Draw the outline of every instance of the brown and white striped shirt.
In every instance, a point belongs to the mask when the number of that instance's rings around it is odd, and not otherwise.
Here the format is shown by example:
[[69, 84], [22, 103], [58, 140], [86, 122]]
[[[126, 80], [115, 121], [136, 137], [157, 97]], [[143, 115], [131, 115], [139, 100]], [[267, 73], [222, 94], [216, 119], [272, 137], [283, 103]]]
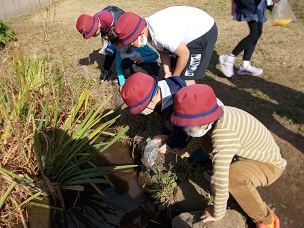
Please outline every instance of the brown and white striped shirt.
[[[214, 217], [218, 219], [222, 218], [226, 213], [227, 200], [229, 196], [229, 172], [230, 164], [235, 157], [254, 160], [272, 164], [282, 169], [285, 169], [287, 162], [281, 157], [280, 149], [269, 131], [265, 126], [254, 117], [248, 113], [242, 110], [233, 107], [225, 106], [222, 118], [217, 121], [211, 133], [212, 145], [212, 150], [211, 154], [213, 165], [213, 174], [211, 178], [211, 185], [213, 188], [215, 194], [214, 207]], [[200, 147], [206, 148], [206, 141], [204, 136], [200, 138], [193, 138], [185, 149], [181, 150], [190, 154]]]

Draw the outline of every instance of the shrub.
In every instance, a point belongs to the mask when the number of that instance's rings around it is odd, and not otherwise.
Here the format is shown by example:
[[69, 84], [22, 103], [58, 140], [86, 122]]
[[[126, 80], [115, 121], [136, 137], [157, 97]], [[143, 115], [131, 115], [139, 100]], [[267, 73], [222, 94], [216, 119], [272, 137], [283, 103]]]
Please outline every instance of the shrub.
[[13, 30], [9, 26], [4, 23], [4, 21], [0, 20], [0, 50], [9, 42], [15, 40], [16, 40], [15, 34]]

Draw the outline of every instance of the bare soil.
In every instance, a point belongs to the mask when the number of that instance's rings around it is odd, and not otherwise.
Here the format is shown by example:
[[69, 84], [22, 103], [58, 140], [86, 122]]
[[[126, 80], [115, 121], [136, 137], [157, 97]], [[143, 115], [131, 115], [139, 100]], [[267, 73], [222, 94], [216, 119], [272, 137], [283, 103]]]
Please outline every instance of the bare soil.
[[[100, 46], [99, 38], [84, 40], [75, 28], [76, 19], [81, 13], [93, 14], [109, 5], [116, 5], [127, 11], [133, 11], [143, 16], [147, 16], [170, 5], [189, 5], [198, 7], [206, 11], [214, 17], [219, 28], [219, 36], [213, 58], [209, 67], [208, 77], [199, 82], [211, 85], [214, 89], [217, 95], [226, 105], [233, 106], [246, 110], [255, 116], [270, 129], [281, 148], [283, 156], [288, 160], [288, 167], [279, 180], [271, 186], [261, 189], [261, 193], [268, 204], [275, 208], [281, 220], [282, 227], [304, 227], [304, 139], [304, 82], [303, 78], [304, 62], [304, 47], [303, 43], [304, 31], [304, 24], [300, 21], [284, 27], [272, 27], [270, 22], [265, 23], [263, 35], [257, 46], [253, 59], [253, 64], [263, 68], [265, 73], [260, 77], [236, 76], [231, 79], [224, 78], [219, 69], [218, 60], [218, 55], [230, 52], [240, 39], [246, 35], [248, 31], [246, 24], [235, 22], [230, 15], [230, 1], [224, 0], [210, 1], [206, 0], [134, 1], [125, 1], [121, 0], [104, 2], [96, 0], [60, 0], [53, 6], [30, 15], [12, 19], [11, 24], [17, 35], [19, 44], [26, 53], [34, 58], [47, 58], [65, 72], [65, 79], [67, 86], [82, 87], [90, 88], [93, 99], [102, 100], [113, 93], [115, 98], [109, 108], [115, 107], [122, 102], [118, 94], [118, 88], [109, 81], [99, 85], [98, 80], [103, 61], [102, 57], [97, 53]], [[126, 109], [122, 110], [121, 125], [130, 125], [129, 137], [139, 136], [145, 138], [153, 136], [158, 125], [153, 122], [158, 118], [152, 115], [151, 119], [131, 116]], [[9, 55], [9, 46], [1, 54], [2, 61], [0, 65], [4, 66]]]

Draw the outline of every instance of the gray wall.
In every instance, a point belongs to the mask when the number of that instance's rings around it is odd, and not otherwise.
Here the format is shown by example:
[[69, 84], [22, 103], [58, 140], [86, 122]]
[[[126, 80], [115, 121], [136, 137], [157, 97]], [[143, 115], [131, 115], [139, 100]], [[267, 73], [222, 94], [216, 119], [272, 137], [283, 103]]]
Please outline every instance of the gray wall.
[[29, 12], [45, 6], [53, 2], [55, 0], [0, 0], [0, 19], [5, 20], [7, 20], [13, 17], [19, 16]]

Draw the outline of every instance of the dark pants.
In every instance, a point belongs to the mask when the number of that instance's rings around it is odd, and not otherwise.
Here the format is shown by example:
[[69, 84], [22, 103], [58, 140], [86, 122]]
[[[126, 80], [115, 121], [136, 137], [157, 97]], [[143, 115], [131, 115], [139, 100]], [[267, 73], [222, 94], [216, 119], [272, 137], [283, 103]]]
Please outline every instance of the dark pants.
[[193, 80], [200, 79], [204, 77], [205, 77], [205, 73], [209, 64], [210, 60], [212, 56], [214, 47], [218, 37], [218, 31], [216, 23], [214, 23], [213, 27], [206, 33], [200, 37], [192, 41], [186, 45], [190, 51], [190, 55], [187, 64], [182, 72], [180, 76], [185, 80]]
[[105, 55], [105, 58], [103, 66], [103, 70], [108, 71], [111, 69], [112, 65], [115, 60], [116, 54], [116, 48], [112, 56], [108, 55]]
[[132, 61], [131, 59], [127, 58], [125, 59], [123, 59], [121, 63], [121, 68], [123, 69], [123, 73], [126, 79], [133, 74], [137, 72], [141, 72], [146, 74], [149, 75], [158, 76], [160, 68], [159, 63], [155, 62], [145, 62], [137, 64]]
[[240, 42], [234, 49], [232, 52], [232, 54], [236, 56], [240, 54], [243, 50], [244, 52], [243, 60], [248, 61], [250, 61], [254, 51], [257, 43], [262, 34], [263, 28], [263, 23], [254, 21], [250, 21], [252, 22], [248, 22], [248, 25], [250, 30], [250, 34], [242, 40]]

